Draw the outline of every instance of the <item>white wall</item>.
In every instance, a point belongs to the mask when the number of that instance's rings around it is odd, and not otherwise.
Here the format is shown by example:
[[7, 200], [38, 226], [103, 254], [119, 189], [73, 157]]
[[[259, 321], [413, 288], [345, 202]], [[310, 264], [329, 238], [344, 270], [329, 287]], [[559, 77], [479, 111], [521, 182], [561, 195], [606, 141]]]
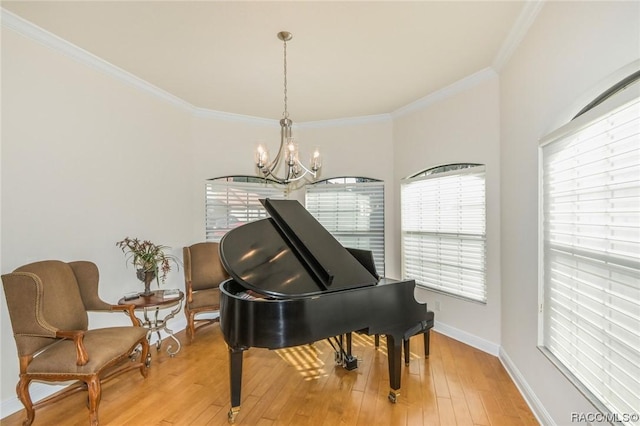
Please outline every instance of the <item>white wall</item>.
[[529, 385], [530, 399], [544, 407], [538, 413], [545, 424], [569, 425], [571, 412], [594, 412], [594, 408], [584, 398], [551, 364], [536, 348], [538, 328], [538, 209], [538, 152], [538, 139], [566, 122], [590, 101], [614, 83], [607, 78], [619, 69], [640, 57], [640, 2], [548, 2], [543, 8], [517, 51], [500, 75], [501, 107], [501, 130], [502, 242], [502, 344], [505, 357], [511, 361], [517, 373]]
[[[126, 236], [145, 238], [174, 248], [173, 253], [181, 255], [180, 246], [191, 233], [191, 198], [186, 190], [192, 179], [189, 155], [191, 142], [189, 138], [190, 118], [186, 112], [59, 53], [3, 28], [2, 49], [2, 273], [8, 272], [23, 264], [42, 259], [89, 260], [98, 264], [101, 275], [100, 295], [107, 301], [115, 303], [124, 293], [141, 289], [132, 267], [125, 264], [125, 256], [114, 244]], [[18, 375], [17, 357], [4, 299], [0, 305], [2, 313], [1, 334], [2, 375], [0, 391], [2, 402], [15, 397], [15, 385]], [[129, 322], [124, 315], [100, 314], [90, 319], [96, 325]], [[182, 271], [173, 270], [167, 280], [167, 287], [183, 287]]]
[[[406, 113], [394, 119], [393, 137], [395, 158], [394, 165], [394, 184], [398, 189], [402, 179], [427, 168], [450, 163], [480, 163], [486, 165], [487, 251], [487, 304], [482, 304], [444, 295], [423, 289], [417, 290], [417, 298], [427, 302], [429, 308], [435, 310], [437, 300], [441, 309], [435, 312], [437, 326], [441, 331], [468, 334], [466, 341], [495, 354], [500, 343], [500, 312], [501, 304], [500, 281], [500, 217], [499, 84], [497, 75], [491, 71], [484, 71], [455, 86], [444, 90], [447, 96], [435, 96], [440, 100], [416, 111]], [[400, 257], [400, 205], [398, 196], [395, 205], [397, 219], [392, 233], [398, 237], [395, 255]], [[462, 91], [455, 87], [466, 87]]]

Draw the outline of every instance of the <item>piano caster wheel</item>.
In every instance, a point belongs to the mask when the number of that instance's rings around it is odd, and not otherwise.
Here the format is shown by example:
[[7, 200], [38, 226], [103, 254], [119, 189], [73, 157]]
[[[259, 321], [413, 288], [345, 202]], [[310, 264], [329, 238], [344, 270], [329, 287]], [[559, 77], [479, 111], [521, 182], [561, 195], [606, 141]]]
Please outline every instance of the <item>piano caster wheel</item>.
[[234, 424], [237, 416], [239, 412], [240, 408], [238, 407], [233, 407], [229, 410], [228, 415], [228, 421], [230, 424]]
[[397, 401], [397, 399], [400, 394], [400, 392], [398, 391], [390, 390], [388, 397], [389, 401], [395, 404]]

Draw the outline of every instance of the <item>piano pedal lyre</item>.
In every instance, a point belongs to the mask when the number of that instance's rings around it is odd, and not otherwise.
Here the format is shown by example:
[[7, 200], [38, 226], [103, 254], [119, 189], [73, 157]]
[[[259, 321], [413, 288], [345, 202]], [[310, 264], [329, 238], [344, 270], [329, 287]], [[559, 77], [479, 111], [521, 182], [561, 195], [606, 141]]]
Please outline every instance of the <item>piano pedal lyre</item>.
[[344, 360], [343, 365], [344, 368], [349, 371], [356, 369], [358, 366], [358, 358], [350, 355], [347, 355]]
[[240, 409], [239, 405], [238, 407], [231, 407], [231, 408], [228, 413], [228, 421], [230, 424], [234, 424], [237, 416], [238, 416]]
[[332, 341], [332, 337], [327, 339], [333, 348], [334, 350], [334, 358], [335, 364], [341, 366], [349, 371], [356, 369], [358, 366], [358, 358], [351, 354], [351, 339], [348, 334], [347, 342], [346, 346], [343, 341], [343, 336], [333, 337], [333, 340], [335, 340], [335, 346]]

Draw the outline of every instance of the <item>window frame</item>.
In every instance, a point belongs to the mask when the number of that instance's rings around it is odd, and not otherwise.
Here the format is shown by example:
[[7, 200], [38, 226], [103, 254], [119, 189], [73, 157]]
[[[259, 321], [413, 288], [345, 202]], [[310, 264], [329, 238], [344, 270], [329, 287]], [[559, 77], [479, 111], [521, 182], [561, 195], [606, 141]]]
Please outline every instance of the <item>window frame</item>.
[[[401, 181], [400, 198], [401, 223], [400, 227], [401, 251], [401, 271], [403, 278], [415, 279], [418, 287], [449, 296], [481, 304], [486, 304], [488, 291], [487, 284], [487, 198], [486, 165], [474, 163], [452, 163], [426, 169]], [[462, 262], [460, 258], [464, 257], [460, 242], [465, 245], [465, 241], [480, 241], [482, 255], [476, 259], [478, 271], [481, 275], [480, 284], [475, 295], [463, 286], [459, 291], [453, 291], [452, 286], [446, 285], [432, 285], [421, 280], [429, 280], [426, 276], [415, 277], [408, 273], [407, 266], [406, 234], [404, 221], [405, 209], [405, 185], [409, 185], [413, 182], [435, 179], [442, 179], [480, 173], [482, 177], [483, 212], [482, 233], [468, 234], [449, 232], [442, 232], [435, 230], [421, 232], [409, 231], [418, 234], [431, 235], [434, 240], [433, 245], [439, 247], [435, 249], [430, 249], [427, 244], [425, 251], [440, 251], [444, 247], [445, 251], [451, 247], [450, 243], [457, 241], [459, 250], [455, 252], [460, 266]], [[446, 262], [440, 261], [431, 271], [442, 276], [447, 274], [446, 270], [450, 269]], [[457, 281], [462, 284], [468, 280], [464, 278]], [[442, 255], [441, 259], [447, 256]], [[453, 270], [457, 270], [454, 265]]]
[[[631, 413], [615, 413], [616, 407], [602, 400], [574, 373], [572, 369], [581, 375], [579, 368], [567, 366], [547, 345], [547, 322], [553, 321], [548, 311], [550, 307], [547, 301], [550, 283], [547, 282], [546, 245], [545, 211], [546, 207], [545, 203], [544, 160], [543, 150], [555, 142], [561, 143], [566, 138], [587, 128], [599, 120], [612, 115], [621, 108], [634, 100], [640, 99], [640, 84], [637, 80], [636, 72], [636, 83], [625, 82], [625, 87], [634, 84], [635, 90], [623, 90], [618, 83], [609, 90], [613, 93], [606, 92], [593, 102], [586, 107], [568, 123], [544, 137], [540, 141], [538, 151], [539, 170], [538, 175], [539, 188], [538, 237], [538, 338], [537, 347], [550, 361], [588, 400], [614, 424], [632, 424], [626, 422], [622, 415]], [[629, 264], [625, 266], [638, 269], [637, 261], [635, 265]], [[608, 271], [615, 271], [615, 267], [607, 265]], [[579, 350], [577, 343], [574, 347]]]

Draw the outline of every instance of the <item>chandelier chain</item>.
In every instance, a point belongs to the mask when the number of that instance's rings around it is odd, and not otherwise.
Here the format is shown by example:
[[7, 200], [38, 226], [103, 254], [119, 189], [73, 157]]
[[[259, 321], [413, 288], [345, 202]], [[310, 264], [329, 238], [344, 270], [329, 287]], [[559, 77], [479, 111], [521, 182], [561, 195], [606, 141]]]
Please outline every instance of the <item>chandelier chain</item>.
[[287, 88], [287, 43], [285, 39], [284, 42], [284, 95], [284, 107], [283, 118], [287, 118], [289, 117], [288, 108], [287, 110], [288, 105]]

